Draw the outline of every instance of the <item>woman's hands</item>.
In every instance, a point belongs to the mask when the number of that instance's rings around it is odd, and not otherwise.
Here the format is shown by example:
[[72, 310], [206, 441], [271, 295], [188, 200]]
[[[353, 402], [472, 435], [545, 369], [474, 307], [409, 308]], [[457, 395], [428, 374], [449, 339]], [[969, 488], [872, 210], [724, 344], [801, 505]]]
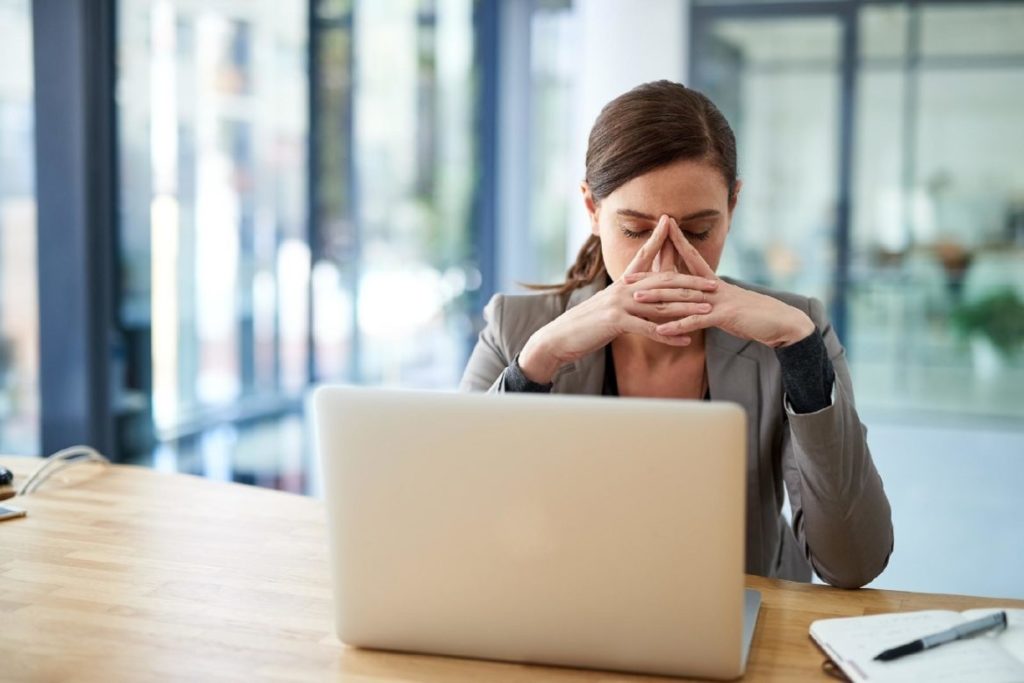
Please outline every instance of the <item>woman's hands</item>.
[[[663, 323], [655, 328], [656, 335], [685, 337], [697, 331], [711, 327], [717, 327], [734, 336], [755, 341], [774, 348], [793, 344], [809, 336], [816, 329], [813, 321], [803, 312], [777, 299], [718, 280], [718, 287], [708, 295], [707, 301], [711, 304], [711, 311], [690, 313], [673, 321]], [[636, 301], [647, 304], [668, 303], [680, 300], [682, 279], [691, 277], [662, 269], [660, 273], [634, 271], [624, 275], [622, 279], [627, 286], [634, 286], [633, 296]], [[697, 250], [685, 237], [672, 219], [668, 219], [668, 239], [692, 275], [707, 280], [717, 280], [716, 275]]]
[[[685, 320], [695, 315], [708, 315], [713, 309], [708, 302], [716, 290], [725, 285], [711, 273], [710, 278], [696, 275], [686, 275], [675, 272], [673, 249], [678, 249], [670, 239], [671, 230], [681, 233], [670, 218], [663, 216], [647, 241], [639, 250], [624, 272], [622, 277], [592, 297], [569, 310], [533, 334], [519, 356], [519, 364], [527, 379], [543, 384], [549, 383], [559, 368], [603, 347], [622, 334], [632, 333], [672, 346], [681, 347], [690, 344], [690, 338], [683, 332], [664, 333], [658, 330], [658, 321]], [[671, 285], [665, 284], [662, 290], [671, 292], [666, 298], [646, 300], [635, 296], [639, 291], [652, 291], [648, 281], [633, 275], [642, 274], [649, 278], [672, 276]], [[660, 271], [656, 276], [648, 271]]]
[[[534, 333], [520, 354], [518, 363], [528, 379], [543, 384], [549, 383], [559, 368], [603, 347], [622, 334], [632, 333], [675, 347], [689, 346], [692, 333], [711, 327], [717, 327], [734, 336], [755, 341], [774, 348], [794, 344], [814, 332], [814, 323], [804, 312], [772, 297], [745, 289], [720, 280], [698, 251], [686, 238], [673, 219], [663, 215], [650, 237], [633, 258], [620, 279]], [[677, 253], [690, 273], [678, 273], [675, 263]]]

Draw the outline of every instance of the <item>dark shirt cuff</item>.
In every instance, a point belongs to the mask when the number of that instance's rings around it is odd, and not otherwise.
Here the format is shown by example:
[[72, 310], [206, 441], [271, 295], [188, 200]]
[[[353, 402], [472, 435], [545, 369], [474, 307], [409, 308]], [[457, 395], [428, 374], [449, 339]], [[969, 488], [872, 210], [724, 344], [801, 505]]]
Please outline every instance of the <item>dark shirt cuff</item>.
[[783, 388], [794, 413], [813, 413], [830, 406], [832, 401], [831, 397], [834, 381], [834, 370], [821, 334], [817, 329], [807, 337], [791, 346], [776, 348], [776, 354], [781, 366]]
[[541, 393], [550, 393], [554, 383], [542, 384], [529, 380], [524, 374], [519, 364], [517, 354], [505, 371], [504, 389], [508, 392]]

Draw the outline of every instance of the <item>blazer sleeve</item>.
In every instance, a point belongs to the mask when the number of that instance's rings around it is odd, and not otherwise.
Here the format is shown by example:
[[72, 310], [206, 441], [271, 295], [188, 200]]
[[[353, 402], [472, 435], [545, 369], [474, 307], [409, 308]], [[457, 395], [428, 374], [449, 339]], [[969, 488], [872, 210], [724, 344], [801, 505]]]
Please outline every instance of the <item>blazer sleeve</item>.
[[861, 587], [876, 578], [886, 566], [893, 548], [893, 531], [890, 505], [868, 447], [866, 433], [856, 411], [850, 375], [843, 348], [825, 314], [822, 302], [810, 298], [808, 312], [822, 334], [835, 373], [832, 404], [813, 413], [797, 414], [784, 402], [788, 425], [783, 434], [782, 455], [783, 474], [792, 509], [793, 528], [804, 554], [820, 577], [832, 585], [847, 588]]
[[485, 325], [467, 363], [460, 385], [460, 391], [485, 391], [489, 393], [497, 393], [504, 392], [504, 384], [505, 372], [512, 360], [506, 347], [502, 342], [500, 331], [502, 327], [505, 299], [502, 294], [495, 294], [484, 309], [483, 314]]

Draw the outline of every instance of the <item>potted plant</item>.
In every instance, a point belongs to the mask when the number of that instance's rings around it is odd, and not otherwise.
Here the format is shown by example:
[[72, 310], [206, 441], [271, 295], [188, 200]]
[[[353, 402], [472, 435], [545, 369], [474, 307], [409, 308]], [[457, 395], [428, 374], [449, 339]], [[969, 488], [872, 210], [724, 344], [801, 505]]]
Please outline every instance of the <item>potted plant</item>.
[[1024, 303], [1013, 289], [1006, 288], [994, 291], [975, 301], [962, 304], [955, 309], [952, 316], [953, 324], [962, 336], [970, 340], [976, 368], [982, 375], [991, 376], [998, 372], [1003, 361], [1013, 360], [1024, 347]]

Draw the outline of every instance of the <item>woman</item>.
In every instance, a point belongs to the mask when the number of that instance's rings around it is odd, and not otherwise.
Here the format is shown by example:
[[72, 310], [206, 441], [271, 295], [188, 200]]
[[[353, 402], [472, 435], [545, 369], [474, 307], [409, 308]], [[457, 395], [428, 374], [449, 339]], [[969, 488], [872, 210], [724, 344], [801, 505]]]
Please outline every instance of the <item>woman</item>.
[[[679, 84], [663, 81], [641, 85], [604, 106], [590, 134], [582, 196], [592, 232], [563, 283], [542, 294], [494, 297], [485, 310], [486, 325], [466, 368], [461, 388], [497, 392], [539, 392], [727, 400], [743, 405], [748, 415], [747, 572], [808, 582], [812, 568], [833, 586], [860, 587], [871, 581], [886, 567], [893, 543], [890, 508], [855, 409], [851, 381], [841, 345], [818, 300], [756, 287], [717, 276], [716, 271], [740, 192], [734, 136], [724, 117], [706, 97]], [[792, 508], [792, 527], [782, 514], [784, 485]]]

